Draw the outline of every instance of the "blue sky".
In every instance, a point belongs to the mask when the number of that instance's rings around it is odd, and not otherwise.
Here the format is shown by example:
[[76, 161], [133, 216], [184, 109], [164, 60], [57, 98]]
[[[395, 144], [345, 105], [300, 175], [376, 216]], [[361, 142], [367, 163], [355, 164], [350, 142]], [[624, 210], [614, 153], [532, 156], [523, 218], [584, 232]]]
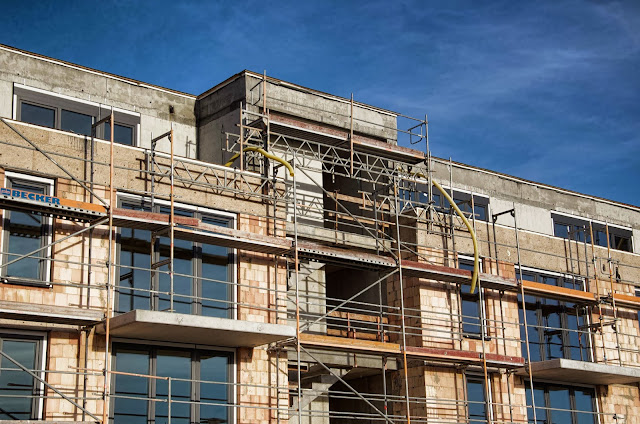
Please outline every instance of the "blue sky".
[[245, 1], [211, 2], [179, 1], [115, 2], [63, 1], [50, 2], [3, 2], [0, 30], [0, 43], [197, 95], [245, 68], [347, 98], [352, 92], [356, 100], [416, 117], [429, 116], [431, 149], [434, 155], [532, 180], [640, 206], [640, 38], [640, 2], [541, 1], [537, 2], [499, 1], [491, 2], [363, 1], [285, 2]]

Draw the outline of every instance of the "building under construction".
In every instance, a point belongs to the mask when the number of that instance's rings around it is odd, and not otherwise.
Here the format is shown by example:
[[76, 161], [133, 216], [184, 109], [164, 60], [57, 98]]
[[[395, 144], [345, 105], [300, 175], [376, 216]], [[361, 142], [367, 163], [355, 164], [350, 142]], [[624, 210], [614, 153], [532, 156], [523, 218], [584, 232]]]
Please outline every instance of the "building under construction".
[[427, 116], [417, 119], [245, 70], [196, 96], [0, 45], [0, 196], [2, 219], [0, 275], [0, 420], [142, 424], [197, 423], [496, 423], [640, 423], [640, 292], [640, 208], [430, 156]]

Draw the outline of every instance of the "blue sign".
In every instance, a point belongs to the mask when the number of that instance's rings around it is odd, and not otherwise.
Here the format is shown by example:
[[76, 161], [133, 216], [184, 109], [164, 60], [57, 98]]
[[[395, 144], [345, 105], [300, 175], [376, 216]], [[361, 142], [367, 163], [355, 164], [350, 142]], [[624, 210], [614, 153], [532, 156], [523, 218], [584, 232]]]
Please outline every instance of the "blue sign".
[[60, 205], [60, 199], [56, 197], [30, 192], [25, 191], [6, 188], [0, 188], [0, 195], [4, 195], [11, 196], [17, 198], [26, 199], [39, 202], [48, 203], [56, 205]]

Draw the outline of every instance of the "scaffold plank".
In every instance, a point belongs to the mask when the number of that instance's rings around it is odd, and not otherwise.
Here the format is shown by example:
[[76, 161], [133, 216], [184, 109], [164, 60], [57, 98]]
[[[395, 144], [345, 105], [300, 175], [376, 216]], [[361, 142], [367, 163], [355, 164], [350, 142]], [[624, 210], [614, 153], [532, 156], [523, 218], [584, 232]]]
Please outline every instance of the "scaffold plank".
[[26, 211], [46, 216], [51, 216], [66, 219], [89, 221], [106, 216], [106, 208], [101, 205], [56, 197], [20, 190], [5, 188], [0, 188], [0, 208], [5, 209]]
[[[402, 354], [402, 348], [400, 344], [375, 341], [302, 333], [299, 338], [301, 344], [308, 347], [323, 348], [342, 351], [384, 354], [397, 356]], [[482, 364], [482, 353], [453, 349], [447, 349], [407, 346], [406, 351], [407, 356], [413, 359], [433, 360], [451, 363]], [[524, 358], [517, 356], [509, 356], [486, 353], [487, 365], [505, 368], [518, 368], [524, 364]]]
[[174, 229], [174, 236], [179, 239], [209, 244], [214, 244], [220, 246], [262, 253], [273, 254], [284, 254], [290, 252], [292, 247], [291, 241], [286, 239], [273, 237], [263, 236], [243, 231], [213, 225], [203, 224], [199, 224], [195, 229], [179, 227]]
[[596, 295], [593, 293], [561, 287], [535, 282], [524, 280], [522, 283], [525, 294], [564, 301], [568, 301], [577, 303], [596, 304], [597, 300]]
[[640, 310], [640, 297], [635, 296], [616, 293], [612, 295], [614, 300], [615, 300], [616, 306]]
[[104, 318], [104, 311], [96, 310], [82, 309], [75, 307], [35, 304], [0, 300], [0, 317], [8, 319], [56, 323], [60, 324], [81, 325], [86, 325], [98, 323]]
[[298, 242], [298, 252], [300, 257], [321, 262], [353, 266], [358, 268], [377, 269], [389, 269], [397, 266], [395, 261], [391, 258], [371, 253], [325, 246], [320, 244], [304, 241]]
[[[119, 208], [115, 208], [113, 215], [113, 222], [116, 227], [120, 227], [153, 231], [159, 231], [168, 227], [171, 215], [167, 214]], [[176, 215], [174, 221], [176, 225], [195, 226], [199, 225], [199, 220], [195, 218], [179, 216]]]

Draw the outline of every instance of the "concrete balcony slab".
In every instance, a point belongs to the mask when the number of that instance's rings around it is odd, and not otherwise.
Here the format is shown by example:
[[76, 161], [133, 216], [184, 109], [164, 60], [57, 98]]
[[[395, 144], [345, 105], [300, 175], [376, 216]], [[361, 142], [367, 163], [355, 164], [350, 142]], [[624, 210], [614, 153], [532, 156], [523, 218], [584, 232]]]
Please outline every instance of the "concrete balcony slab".
[[[553, 359], [545, 361], [533, 362], [531, 365], [533, 378], [563, 382], [601, 385], [618, 384], [634, 384], [640, 382], [640, 368], [635, 368], [581, 361], [562, 359]], [[528, 367], [524, 366], [516, 371], [516, 375], [528, 376]]]
[[[252, 322], [228, 319], [184, 314], [143, 310], [134, 310], [115, 317], [110, 320], [110, 336], [115, 337], [122, 337], [142, 340], [165, 341], [200, 344], [230, 347], [254, 347], [295, 337], [296, 333], [295, 328], [287, 325]], [[99, 334], [105, 334], [105, 321], [96, 328]]]

